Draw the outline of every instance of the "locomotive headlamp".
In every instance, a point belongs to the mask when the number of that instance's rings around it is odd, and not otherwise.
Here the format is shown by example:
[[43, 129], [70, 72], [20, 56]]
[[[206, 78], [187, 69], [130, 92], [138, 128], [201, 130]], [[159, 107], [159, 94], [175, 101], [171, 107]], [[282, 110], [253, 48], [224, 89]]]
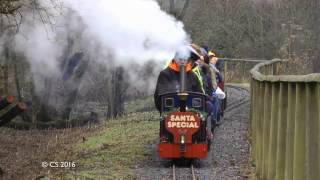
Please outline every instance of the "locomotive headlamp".
[[181, 144], [184, 144], [185, 142], [185, 135], [181, 135], [180, 140]]
[[173, 107], [174, 107], [174, 99], [172, 98], [165, 98], [165, 106], [166, 108]]

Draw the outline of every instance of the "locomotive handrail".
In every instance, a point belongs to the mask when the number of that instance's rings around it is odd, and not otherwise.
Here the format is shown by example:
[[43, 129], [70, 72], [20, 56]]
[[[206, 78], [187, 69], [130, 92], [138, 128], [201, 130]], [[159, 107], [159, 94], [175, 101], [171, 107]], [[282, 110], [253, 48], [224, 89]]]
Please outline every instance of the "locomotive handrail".
[[[167, 95], [171, 95], [169, 94], [176, 95], [180, 93], [178, 92], [169, 92], [165, 93], [159, 94], [159, 98], [160, 97]], [[203, 96], [207, 96], [205, 94], [197, 92], [188, 91], [185, 93], [199, 95]]]

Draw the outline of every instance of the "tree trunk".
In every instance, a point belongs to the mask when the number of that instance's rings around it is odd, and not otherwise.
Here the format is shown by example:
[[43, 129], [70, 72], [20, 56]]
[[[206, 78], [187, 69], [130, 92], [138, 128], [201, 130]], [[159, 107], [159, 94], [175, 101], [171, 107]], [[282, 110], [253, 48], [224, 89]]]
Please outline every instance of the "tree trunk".
[[174, 15], [175, 13], [175, 4], [174, 0], [169, 0], [169, 12]]
[[186, 0], [186, 2], [185, 2], [183, 7], [180, 13], [177, 18], [182, 21], [186, 13], [189, 6], [191, 0]]
[[124, 98], [125, 92], [126, 82], [124, 79], [124, 71], [122, 67], [118, 67], [113, 69], [111, 75], [111, 76], [107, 86], [108, 102], [108, 107], [107, 118], [114, 118], [122, 114], [124, 110]]

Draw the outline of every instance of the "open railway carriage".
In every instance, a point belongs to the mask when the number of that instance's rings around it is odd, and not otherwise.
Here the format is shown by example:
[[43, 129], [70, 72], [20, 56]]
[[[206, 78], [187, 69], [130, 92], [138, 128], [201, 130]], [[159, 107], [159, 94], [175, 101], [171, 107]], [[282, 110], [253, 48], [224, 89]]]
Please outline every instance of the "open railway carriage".
[[190, 92], [184, 92], [185, 80], [184, 71], [180, 69], [180, 92], [160, 94], [161, 104], [160, 136], [160, 141], [157, 148], [158, 153], [161, 158], [205, 158], [209, 149], [211, 135], [207, 127], [207, 116], [205, 111], [206, 101], [206, 96], [200, 93]]

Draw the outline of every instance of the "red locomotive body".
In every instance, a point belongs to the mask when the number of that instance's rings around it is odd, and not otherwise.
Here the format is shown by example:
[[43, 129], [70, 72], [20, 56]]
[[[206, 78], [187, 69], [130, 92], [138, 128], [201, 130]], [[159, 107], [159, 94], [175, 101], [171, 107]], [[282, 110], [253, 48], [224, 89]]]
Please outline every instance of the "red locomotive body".
[[[211, 139], [211, 133], [210, 128], [207, 128], [207, 120], [204, 114], [205, 103], [205, 99], [204, 95], [197, 93], [188, 92], [185, 101], [181, 101], [179, 94], [172, 93], [163, 95], [162, 99], [163, 109], [162, 107], [163, 112], [167, 112], [166, 115], [163, 115], [160, 124], [160, 141], [157, 148], [158, 153], [161, 158], [188, 158], [192, 159], [197, 158], [203, 158], [207, 157]], [[185, 103], [186, 111], [182, 111], [182, 112], [178, 110], [181, 103]]]
[[165, 158], [178, 158], [182, 157], [187, 158], [203, 158], [207, 156], [208, 147], [207, 149], [208, 144], [204, 143], [200, 143], [194, 144], [192, 141], [192, 137], [196, 132], [200, 130], [201, 121], [197, 114], [192, 112], [175, 112], [166, 116], [164, 124], [167, 131], [172, 134], [174, 140], [170, 143], [165, 141], [165, 140], [161, 142], [158, 146], [158, 150], [160, 157]]

